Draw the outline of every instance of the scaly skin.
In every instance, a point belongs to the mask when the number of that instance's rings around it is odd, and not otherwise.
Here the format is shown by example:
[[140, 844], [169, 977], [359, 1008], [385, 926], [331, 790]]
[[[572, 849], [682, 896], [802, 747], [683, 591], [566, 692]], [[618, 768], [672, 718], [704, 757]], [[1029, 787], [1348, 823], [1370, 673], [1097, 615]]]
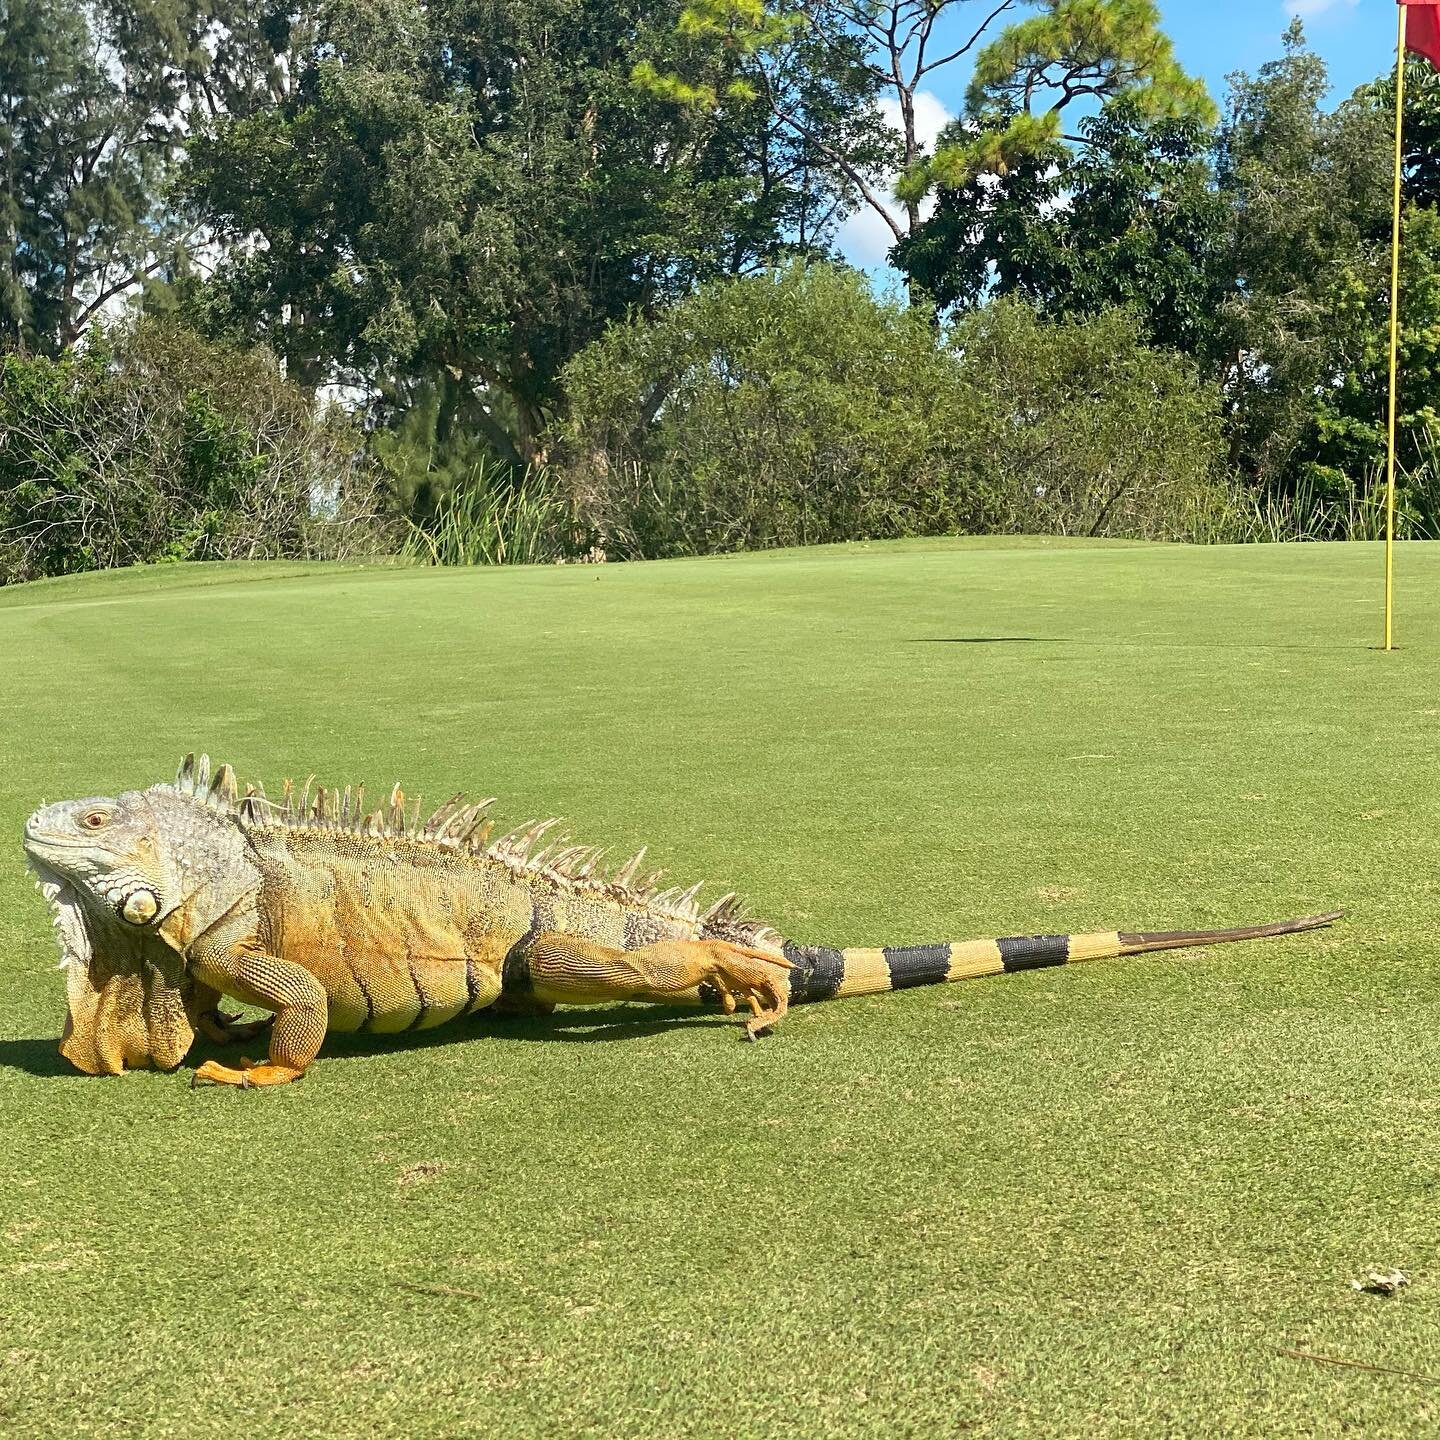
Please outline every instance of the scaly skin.
[[659, 874], [636, 881], [643, 850], [610, 877], [598, 872], [599, 852], [539, 840], [556, 822], [535, 823], [491, 844], [483, 805], [446, 804], [421, 825], [396, 787], [388, 805], [366, 816], [360, 794], [286, 789], [277, 805], [252, 788], [242, 798], [228, 765], [211, 777], [208, 757], [186, 757], [174, 784], [43, 807], [26, 823], [25, 850], [57, 917], [70, 1006], [61, 1052], [87, 1074], [181, 1064], [197, 1030], [214, 1040], [252, 1039], [264, 1025], [240, 1025], [217, 1009], [223, 995], [273, 1014], [267, 1061], [200, 1065], [193, 1080], [249, 1088], [290, 1082], [306, 1074], [328, 1030], [387, 1033], [430, 1028], [485, 1008], [546, 1012], [558, 1005], [644, 1001], [747, 1010], [743, 1034], [752, 1039], [772, 1028], [790, 1005], [1158, 949], [1290, 933], [1332, 923], [1340, 912], [1266, 926], [1205, 932], [1096, 933], [844, 950], [796, 945], [743, 915], [731, 894], [701, 913], [693, 889], [656, 891]]

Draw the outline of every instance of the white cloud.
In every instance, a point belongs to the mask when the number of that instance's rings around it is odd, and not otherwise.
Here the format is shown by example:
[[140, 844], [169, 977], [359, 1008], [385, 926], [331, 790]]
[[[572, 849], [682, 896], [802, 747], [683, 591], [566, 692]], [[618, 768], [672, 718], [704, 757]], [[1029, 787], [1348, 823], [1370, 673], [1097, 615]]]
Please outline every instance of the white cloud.
[[[917, 140], [920, 145], [927, 149], [931, 148], [940, 132], [952, 117], [944, 105], [933, 93], [921, 90], [915, 94], [915, 117]], [[881, 109], [885, 118], [897, 132], [901, 130], [900, 108], [898, 98], [888, 97], [881, 102]]]
[[1282, 7], [1287, 16], [1304, 18], [1315, 18], [1341, 8], [1355, 8], [1359, 0], [1285, 0]]
[[[837, 243], [843, 254], [853, 263], [861, 268], [870, 269], [885, 266], [887, 252], [895, 242], [895, 235], [872, 207], [866, 202], [841, 225], [837, 235]], [[952, 117], [942, 102], [930, 91], [918, 91], [915, 97], [916, 139], [927, 150], [931, 150], [940, 131]], [[896, 173], [883, 176], [874, 189], [886, 199], [889, 212], [898, 219], [904, 210], [892, 199]], [[881, 102], [881, 110], [886, 120], [898, 133], [901, 129], [899, 100], [890, 96]], [[922, 215], [929, 215], [934, 202], [927, 198], [921, 205]]]

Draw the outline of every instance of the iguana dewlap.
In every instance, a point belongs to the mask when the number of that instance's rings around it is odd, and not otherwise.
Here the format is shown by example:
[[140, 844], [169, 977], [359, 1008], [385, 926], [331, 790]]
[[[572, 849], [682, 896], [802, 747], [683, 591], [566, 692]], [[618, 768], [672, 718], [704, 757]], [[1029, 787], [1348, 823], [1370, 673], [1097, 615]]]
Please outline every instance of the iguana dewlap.
[[700, 911], [698, 888], [657, 890], [658, 874], [638, 879], [643, 850], [610, 875], [599, 870], [600, 852], [544, 839], [557, 822], [536, 822], [491, 843], [484, 807], [452, 800], [422, 823], [396, 787], [387, 806], [366, 814], [361, 793], [286, 788], [278, 804], [254, 788], [240, 796], [232, 770], [185, 759], [173, 784], [43, 807], [26, 822], [25, 849], [56, 918], [67, 976], [68, 1015], [60, 1050], [83, 1072], [181, 1064], [198, 1029], [215, 1040], [249, 1037], [262, 1027], [234, 1025], [216, 1009], [222, 994], [274, 1014], [266, 1063], [201, 1064], [195, 1079], [249, 1087], [298, 1080], [313, 1061], [328, 1029], [388, 1033], [429, 1028], [488, 1007], [546, 1012], [556, 1005], [645, 1001], [748, 1010], [744, 1034], [753, 1038], [775, 1025], [790, 1005], [1168, 948], [1292, 933], [1330, 924], [1340, 912], [1255, 927], [1209, 931], [1030, 936], [917, 946], [835, 949], [797, 945], [742, 914], [733, 894]]

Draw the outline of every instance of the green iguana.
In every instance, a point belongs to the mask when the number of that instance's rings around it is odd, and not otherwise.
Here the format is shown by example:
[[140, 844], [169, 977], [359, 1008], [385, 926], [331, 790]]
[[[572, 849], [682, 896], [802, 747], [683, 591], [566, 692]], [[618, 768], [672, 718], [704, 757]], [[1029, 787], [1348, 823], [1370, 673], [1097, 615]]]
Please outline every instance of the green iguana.
[[599, 869], [600, 851], [545, 839], [557, 821], [533, 822], [491, 843], [485, 807], [453, 799], [422, 822], [396, 786], [386, 806], [366, 814], [362, 792], [286, 787], [278, 803], [253, 786], [241, 796], [232, 768], [187, 755], [173, 784], [41, 807], [26, 823], [24, 849], [55, 914], [67, 976], [68, 1016], [60, 1050], [76, 1067], [90, 1074], [181, 1064], [198, 1030], [215, 1041], [251, 1038], [264, 1027], [240, 1024], [217, 1009], [222, 995], [273, 1013], [267, 1062], [202, 1063], [193, 1080], [246, 1087], [284, 1083], [304, 1076], [329, 1030], [391, 1032], [429, 1028], [488, 1007], [537, 1013], [556, 1006], [638, 1000], [748, 1010], [743, 1034], [754, 1039], [795, 1004], [1175, 947], [1280, 935], [1331, 924], [1342, 912], [1230, 930], [1033, 936], [914, 946], [839, 949], [797, 945], [743, 914], [733, 894], [700, 911], [696, 887], [658, 890], [659, 873], [640, 879], [643, 849], [610, 875]]

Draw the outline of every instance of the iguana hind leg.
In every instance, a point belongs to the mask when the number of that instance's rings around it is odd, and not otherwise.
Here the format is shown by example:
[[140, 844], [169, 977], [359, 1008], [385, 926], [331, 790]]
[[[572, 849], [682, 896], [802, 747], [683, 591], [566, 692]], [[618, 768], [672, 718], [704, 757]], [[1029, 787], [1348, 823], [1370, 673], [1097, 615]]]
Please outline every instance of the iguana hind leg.
[[242, 1059], [235, 1068], [211, 1060], [200, 1066], [192, 1078], [192, 1085], [211, 1083], [248, 1088], [286, 1083], [301, 1078], [318, 1051], [325, 1034], [328, 1015], [328, 999], [318, 980], [310, 972], [247, 943], [203, 953], [193, 959], [196, 979], [245, 1003], [275, 1012], [267, 1062], [258, 1064]]
[[778, 1022], [788, 1007], [788, 962], [774, 955], [716, 940], [665, 940], [629, 952], [561, 933], [543, 932], [527, 945], [526, 954], [535, 997], [547, 1003], [590, 1004], [629, 1000], [665, 1002], [704, 984], [714, 988], [728, 1014], [742, 1001], [752, 1011], [744, 1030], [752, 1039]]

